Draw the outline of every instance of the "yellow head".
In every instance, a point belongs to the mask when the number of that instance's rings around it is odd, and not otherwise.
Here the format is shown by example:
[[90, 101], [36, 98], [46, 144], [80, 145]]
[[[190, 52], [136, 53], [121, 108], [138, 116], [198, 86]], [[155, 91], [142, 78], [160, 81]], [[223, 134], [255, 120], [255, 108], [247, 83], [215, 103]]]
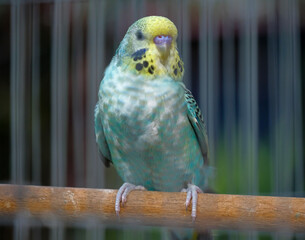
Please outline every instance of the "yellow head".
[[183, 63], [179, 56], [177, 49], [176, 38], [177, 40], [177, 28], [170, 20], [164, 17], [156, 16], [148, 16], [140, 19], [133, 24], [131, 26], [128, 30], [117, 51], [116, 55], [119, 59], [120, 64], [130, 71], [130, 70], [137, 74], [145, 75], [153, 78], [158, 76], [167, 75], [176, 80], [181, 80], [184, 71], [183, 67]]

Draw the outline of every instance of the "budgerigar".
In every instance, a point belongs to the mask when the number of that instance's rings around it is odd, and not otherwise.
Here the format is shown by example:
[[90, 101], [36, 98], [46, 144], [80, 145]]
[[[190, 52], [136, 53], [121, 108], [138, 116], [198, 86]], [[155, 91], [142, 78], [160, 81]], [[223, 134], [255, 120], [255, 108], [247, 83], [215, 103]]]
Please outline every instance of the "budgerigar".
[[118, 214], [120, 210], [120, 203], [126, 203], [127, 195], [133, 190], [169, 191], [174, 192], [180, 191], [187, 192], [186, 207], [192, 202], [192, 219], [196, 218], [197, 193], [201, 193], [206, 184], [206, 173], [208, 158], [208, 144], [205, 126], [201, 113], [190, 91], [186, 89], [182, 81], [184, 66], [177, 49], [177, 28], [168, 18], [156, 16], [149, 16], [138, 20], [129, 28], [116, 53], [106, 71], [98, 92], [99, 99], [95, 111], [95, 125], [96, 139], [100, 151], [104, 158], [104, 162], [108, 167], [111, 162], [125, 183], [120, 188], [116, 196], [115, 210]]

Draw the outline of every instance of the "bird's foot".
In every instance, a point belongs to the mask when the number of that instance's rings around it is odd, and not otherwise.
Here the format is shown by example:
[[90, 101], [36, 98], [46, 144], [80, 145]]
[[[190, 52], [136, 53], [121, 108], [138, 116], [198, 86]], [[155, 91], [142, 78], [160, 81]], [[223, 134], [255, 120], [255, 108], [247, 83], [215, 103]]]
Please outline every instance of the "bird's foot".
[[120, 208], [120, 204], [122, 201], [122, 207], [123, 207], [127, 200], [127, 197], [130, 192], [134, 190], [146, 190], [143, 186], [139, 185], [137, 186], [133, 184], [129, 183], [124, 183], [119, 189], [116, 196], [115, 206], [115, 210], [118, 217], [119, 216]]
[[188, 184], [188, 187], [181, 190], [181, 192], [186, 192], [187, 194], [185, 205], [186, 206], [186, 210], [187, 208], [190, 204], [191, 198], [192, 200], [192, 210], [191, 217], [192, 215], [192, 219], [194, 222], [196, 218], [197, 206], [198, 193], [203, 193], [203, 191], [197, 186], [192, 184]]

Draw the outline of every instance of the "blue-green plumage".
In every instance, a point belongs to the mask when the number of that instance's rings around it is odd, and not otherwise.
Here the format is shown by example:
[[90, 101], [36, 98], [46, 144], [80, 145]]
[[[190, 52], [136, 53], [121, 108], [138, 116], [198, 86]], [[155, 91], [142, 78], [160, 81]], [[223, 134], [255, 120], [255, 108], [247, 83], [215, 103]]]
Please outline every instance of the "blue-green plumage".
[[206, 172], [208, 159], [208, 146], [206, 130], [201, 113], [190, 91], [186, 89], [181, 81], [184, 69], [176, 47], [177, 30], [173, 23], [162, 17], [149, 17], [141, 19], [130, 27], [114, 57], [106, 70], [98, 92], [99, 99], [95, 111], [95, 128], [97, 144], [107, 167], [111, 162], [123, 180], [128, 183], [123, 185], [118, 192], [115, 206], [116, 212], [120, 211], [120, 202], [125, 201], [129, 192], [134, 189], [143, 189], [161, 191], [183, 191], [187, 192], [186, 206], [192, 198], [192, 217], [195, 218], [196, 212], [197, 194], [205, 187], [207, 176]]
[[97, 136], [102, 137], [97, 139], [102, 153], [106, 150], [106, 158], [111, 160], [124, 181], [143, 186], [149, 190], [170, 191], [179, 191], [190, 182], [196, 185], [203, 186], [204, 180], [204, 161], [196, 134], [188, 117], [188, 105], [185, 99], [185, 91], [182, 84], [168, 77], [157, 79], [153, 81], [148, 81], [142, 76], [132, 77], [127, 73], [121, 72], [120, 68], [113, 71], [112, 63], [106, 71], [104, 79], [101, 84], [99, 94], [100, 99], [96, 109], [96, 128]]

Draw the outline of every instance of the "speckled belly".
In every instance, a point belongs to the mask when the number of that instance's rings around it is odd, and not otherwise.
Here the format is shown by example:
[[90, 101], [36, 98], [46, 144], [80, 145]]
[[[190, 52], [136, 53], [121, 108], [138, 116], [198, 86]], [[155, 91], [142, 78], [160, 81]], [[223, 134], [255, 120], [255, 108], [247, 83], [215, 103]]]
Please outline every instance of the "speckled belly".
[[103, 118], [102, 120], [107, 141], [110, 150], [113, 163], [123, 181], [143, 186], [150, 190], [173, 191], [180, 191], [187, 183], [196, 181], [196, 175], [200, 174], [200, 169], [203, 162], [199, 146], [195, 135], [187, 117], [186, 108], [184, 97], [184, 92], [180, 85], [174, 82], [170, 81], [147, 83], [140, 80], [137, 84], [133, 83], [118, 87], [113, 85], [109, 86], [105, 85], [102, 89], [105, 97], [102, 103]]

